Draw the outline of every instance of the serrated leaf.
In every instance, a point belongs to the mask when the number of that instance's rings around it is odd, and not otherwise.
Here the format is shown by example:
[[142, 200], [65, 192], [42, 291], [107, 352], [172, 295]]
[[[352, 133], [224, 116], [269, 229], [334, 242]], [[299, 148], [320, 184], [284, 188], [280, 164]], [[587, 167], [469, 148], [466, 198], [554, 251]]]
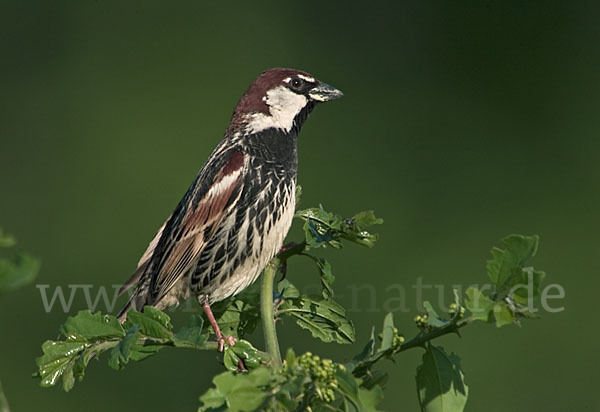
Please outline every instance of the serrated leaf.
[[358, 398], [360, 402], [361, 410], [363, 412], [378, 412], [376, 407], [383, 399], [383, 391], [379, 385], [375, 385], [372, 389], [368, 389], [361, 387], [358, 392]]
[[529, 259], [534, 256], [537, 250], [539, 239], [537, 235], [531, 236], [515, 235], [511, 235], [504, 238], [502, 242], [507, 249], [493, 248], [491, 252], [493, 259], [487, 262], [486, 266], [489, 277], [496, 287], [497, 292], [501, 297], [514, 283], [513, 278], [521, 276], [521, 270], [526, 264]]
[[379, 224], [384, 220], [376, 218], [372, 211], [368, 211], [357, 213], [354, 217], [345, 219], [320, 207], [321, 208], [312, 208], [298, 211], [295, 216], [304, 220], [305, 241], [309, 247], [319, 247], [330, 246], [336, 248], [342, 248], [341, 240], [345, 239], [365, 246], [372, 247], [377, 239], [377, 235], [370, 233], [364, 229], [373, 224]]
[[352, 322], [346, 316], [344, 308], [331, 299], [326, 299], [320, 300], [306, 296], [302, 296], [298, 298], [286, 299], [282, 305], [280, 312], [284, 314], [293, 316], [299, 326], [310, 331], [315, 338], [318, 338], [325, 342], [349, 343], [353, 343], [355, 339], [355, 332]]
[[238, 338], [242, 338], [247, 334], [252, 333], [256, 328], [260, 320], [259, 301], [260, 301], [258, 288], [256, 284], [237, 295], [216, 304], [211, 307], [216, 320], [223, 334], [232, 336]]
[[328, 299], [333, 298], [334, 294], [332, 286], [333, 282], [334, 284], [335, 277], [332, 272], [331, 266], [329, 262], [325, 259], [314, 256], [307, 253], [302, 254], [308, 257], [314, 262], [317, 267], [319, 271], [321, 281], [322, 293], [323, 298]]
[[4, 293], [12, 291], [31, 283], [39, 271], [40, 265], [39, 261], [27, 254], [19, 254], [9, 259], [0, 259], [0, 293]]
[[422, 363], [417, 370], [417, 375], [416, 379], [420, 406], [423, 412], [459, 412], [464, 410], [468, 395], [468, 388], [464, 381], [464, 375], [460, 366], [460, 359], [454, 354], [449, 355], [440, 347], [430, 345], [423, 356]]
[[191, 315], [189, 322], [189, 326], [182, 328], [174, 335], [172, 339], [176, 347], [195, 347], [197, 348], [204, 347], [208, 337], [208, 331], [204, 331], [203, 328], [204, 321], [201, 315]]
[[135, 324], [139, 325], [139, 330], [140, 334], [157, 339], [170, 339], [174, 335], [171, 331], [172, 327], [169, 316], [165, 313], [151, 306], [145, 306], [142, 313], [134, 309], [130, 310], [127, 314], [127, 318], [123, 326], [128, 329], [132, 327]]
[[375, 224], [382, 224], [384, 219], [376, 218], [373, 211], [365, 211], [357, 213], [353, 218], [344, 220], [342, 226], [343, 238], [368, 247], [373, 247], [378, 239], [378, 236], [365, 230], [368, 227]]
[[372, 210], [368, 211], [364, 211], [360, 212], [353, 216], [352, 220], [353, 219], [359, 230], [363, 230], [372, 225], [377, 224], [383, 224], [383, 219], [377, 218]]
[[140, 361], [145, 359], [155, 354], [160, 350], [166, 346], [155, 344], [141, 344], [137, 343], [132, 346], [130, 354], [129, 359], [135, 361]]
[[493, 312], [497, 327], [500, 327], [514, 323], [516, 319], [512, 311], [507, 307], [505, 303], [501, 302], [495, 304], [493, 308]]
[[511, 288], [509, 295], [510, 297], [519, 303], [523, 304], [527, 304], [530, 299], [539, 296], [540, 294], [541, 285], [546, 275], [545, 272], [536, 270], [532, 267], [527, 267], [517, 271], [512, 280], [509, 284]]
[[240, 374], [235, 374], [232, 372], [226, 372], [218, 375], [213, 378], [213, 382], [217, 388], [208, 391], [199, 398], [204, 403], [199, 410], [202, 411], [208, 411], [226, 404], [228, 412], [250, 412], [258, 409], [269, 394], [264, 389], [268, 386], [272, 378], [272, 372], [270, 368], [262, 367], [254, 370], [248, 373]]
[[133, 345], [136, 344], [140, 336], [138, 332], [139, 328], [139, 325], [135, 324], [127, 331], [125, 337], [113, 348], [111, 352], [111, 356], [108, 362], [109, 366], [114, 369], [118, 370], [123, 368], [129, 361]]
[[102, 315], [99, 311], [93, 314], [88, 310], [81, 310], [76, 316], [67, 318], [66, 323], [61, 327], [61, 332], [67, 339], [80, 338], [90, 341], [100, 338], [104, 338], [117, 337], [121, 338], [125, 336], [125, 331], [115, 316], [109, 315]]
[[[38, 368], [38, 376], [41, 380], [41, 386], [46, 387], [55, 385], [59, 378], [63, 377], [63, 388], [67, 391], [71, 389], [74, 381], [73, 376], [73, 367], [76, 356], [90, 346], [89, 343], [81, 341], [61, 341], [57, 342], [53, 341], [46, 341], [42, 346], [43, 355], [36, 359], [36, 364]], [[66, 380], [64, 377], [66, 372]]]
[[307, 220], [303, 227], [305, 235], [305, 239], [307, 246], [315, 248], [319, 247], [323, 247], [328, 245], [337, 248], [341, 248], [342, 246], [341, 242], [340, 242], [333, 237], [333, 232], [328, 230], [327, 226], [325, 226], [313, 220]]
[[465, 293], [467, 298], [465, 301], [466, 308], [471, 312], [471, 316], [474, 320], [478, 320], [486, 322], [490, 322], [492, 313], [494, 306], [494, 302], [482, 293], [479, 289], [473, 287], [469, 287]]
[[217, 408], [221, 410], [226, 410], [219, 407], [225, 408], [226, 402], [226, 398], [221, 392], [214, 388], [211, 388], [199, 398], [203, 405], [199, 408], [198, 412], [213, 411]]

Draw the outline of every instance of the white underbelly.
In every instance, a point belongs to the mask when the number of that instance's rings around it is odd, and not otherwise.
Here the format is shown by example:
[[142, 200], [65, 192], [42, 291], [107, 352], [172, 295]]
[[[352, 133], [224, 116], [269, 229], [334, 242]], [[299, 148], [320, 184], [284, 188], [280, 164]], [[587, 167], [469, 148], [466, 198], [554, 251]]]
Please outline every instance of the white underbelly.
[[[263, 226], [265, 233], [258, 233], [255, 227], [254, 234], [253, 250], [241, 265], [219, 286], [210, 295], [210, 302], [217, 302], [242, 291], [256, 280], [270, 260], [277, 254], [280, 249], [292, 223], [295, 211], [295, 193], [287, 193], [285, 207], [278, 220], [270, 227], [266, 222]], [[263, 236], [262, 249], [260, 247], [259, 239]], [[290, 186], [295, 189], [295, 184]]]

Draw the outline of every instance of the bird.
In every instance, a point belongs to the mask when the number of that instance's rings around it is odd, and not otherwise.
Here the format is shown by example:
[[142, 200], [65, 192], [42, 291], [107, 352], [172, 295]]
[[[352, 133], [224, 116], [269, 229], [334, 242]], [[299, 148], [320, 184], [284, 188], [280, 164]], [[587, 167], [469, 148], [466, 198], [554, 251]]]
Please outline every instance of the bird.
[[291, 225], [295, 210], [295, 193], [298, 163], [297, 152], [297, 137], [303, 124], [316, 105], [342, 97], [341, 91], [317, 79], [307, 72], [288, 68], [272, 68], [261, 73], [238, 101], [224, 135], [204, 164], [183, 197], [158, 231], [142, 256], [134, 273], [120, 288], [118, 296], [136, 285], [127, 303], [116, 317], [123, 323], [130, 308], [142, 312], [144, 305], [163, 310], [194, 296], [202, 307], [215, 333], [219, 351], [223, 351], [225, 344], [235, 345], [236, 339], [221, 332], [210, 307], [214, 303], [239, 293], [255, 281], [268, 263], [278, 252]]

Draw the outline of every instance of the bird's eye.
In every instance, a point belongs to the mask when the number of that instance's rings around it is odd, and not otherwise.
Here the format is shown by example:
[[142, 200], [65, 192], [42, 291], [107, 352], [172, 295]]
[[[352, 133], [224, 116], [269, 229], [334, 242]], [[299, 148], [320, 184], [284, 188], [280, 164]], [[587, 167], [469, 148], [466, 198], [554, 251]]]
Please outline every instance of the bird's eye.
[[299, 88], [300, 87], [302, 83], [300, 79], [296, 78], [295, 78], [291, 80], [291, 86], [295, 88]]

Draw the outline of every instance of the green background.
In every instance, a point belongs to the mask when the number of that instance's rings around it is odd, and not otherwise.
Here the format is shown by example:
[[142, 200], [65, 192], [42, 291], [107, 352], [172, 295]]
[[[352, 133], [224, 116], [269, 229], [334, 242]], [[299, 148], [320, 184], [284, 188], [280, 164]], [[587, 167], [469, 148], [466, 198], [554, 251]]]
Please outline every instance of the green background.
[[[319, 205], [346, 215], [372, 208], [385, 220], [378, 245], [373, 251], [354, 246], [327, 252], [336, 274], [339, 300], [352, 309], [359, 342], [352, 347], [318, 344], [289, 320], [280, 329], [283, 348], [316, 351], [340, 361], [349, 358], [367, 340], [372, 324], [382, 324], [385, 303], [399, 294], [388, 285], [403, 285], [409, 312], [396, 314], [397, 326], [407, 337], [415, 334], [416, 296], [411, 287], [420, 276], [424, 283], [444, 285], [447, 304], [452, 284], [484, 283], [489, 248], [509, 233], [540, 234], [542, 243], [534, 265], [548, 272], [547, 282], [564, 286], [567, 298], [552, 304], [566, 309], [558, 314], [542, 313], [542, 319], [500, 329], [479, 323], [464, 329], [463, 338], [448, 335], [438, 342], [461, 356], [470, 393], [467, 411], [592, 410], [597, 391], [598, 339], [595, 296], [599, 282], [598, 246], [600, 93], [600, 5], [596, 2], [388, 2], [222, 2], [222, 6], [199, 1], [169, 3], [104, 1], [54, 2], [7, 1], [0, 5], [0, 225], [20, 239], [19, 248], [42, 258], [42, 270], [36, 282], [51, 285], [88, 284], [110, 286], [126, 280], [155, 231], [181, 197], [225, 129], [236, 101], [261, 70], [277, 66], [300, 68], [345, 91], [344, 99], [318, 107], [299, 136], [302, 206]], [[115, 372], [103, 361], [90, 365], [85, 380], [67, 395], [57, 388], [43, 389], [30, 377], [43, 340], [54, 339], [66, 315], [57, 304], [49, 314], [44, 311], [38, 288], [31, 286], [0, 298], [0, 377], [13, 411], [195, 410], [213, 375], [222, 369], [213, 353], [166, 349], [152, 359]], [[391, 375], [382, 410], [417, 410], [414, 376], [421, 354], [416, 349], [383, 366]], [[291, 261], [288, 277], [304, 287], [319, 282], [314, 270], [303, 261]], [[375, 297], [363, 292], [354, 300], [351, 288], [362, 285], [373, 288]], [[86, 307], [81, 289], [75, 298], [70, 313]], [[437, 303], [437, 288], [425, 292], [425, 297]], [[186, 315], [178, 312], [174, 323], [184, 325]], [[289, 239], [300, 236], [297, 222]], [[260, 332], [252, 341], [262, 346]]]

